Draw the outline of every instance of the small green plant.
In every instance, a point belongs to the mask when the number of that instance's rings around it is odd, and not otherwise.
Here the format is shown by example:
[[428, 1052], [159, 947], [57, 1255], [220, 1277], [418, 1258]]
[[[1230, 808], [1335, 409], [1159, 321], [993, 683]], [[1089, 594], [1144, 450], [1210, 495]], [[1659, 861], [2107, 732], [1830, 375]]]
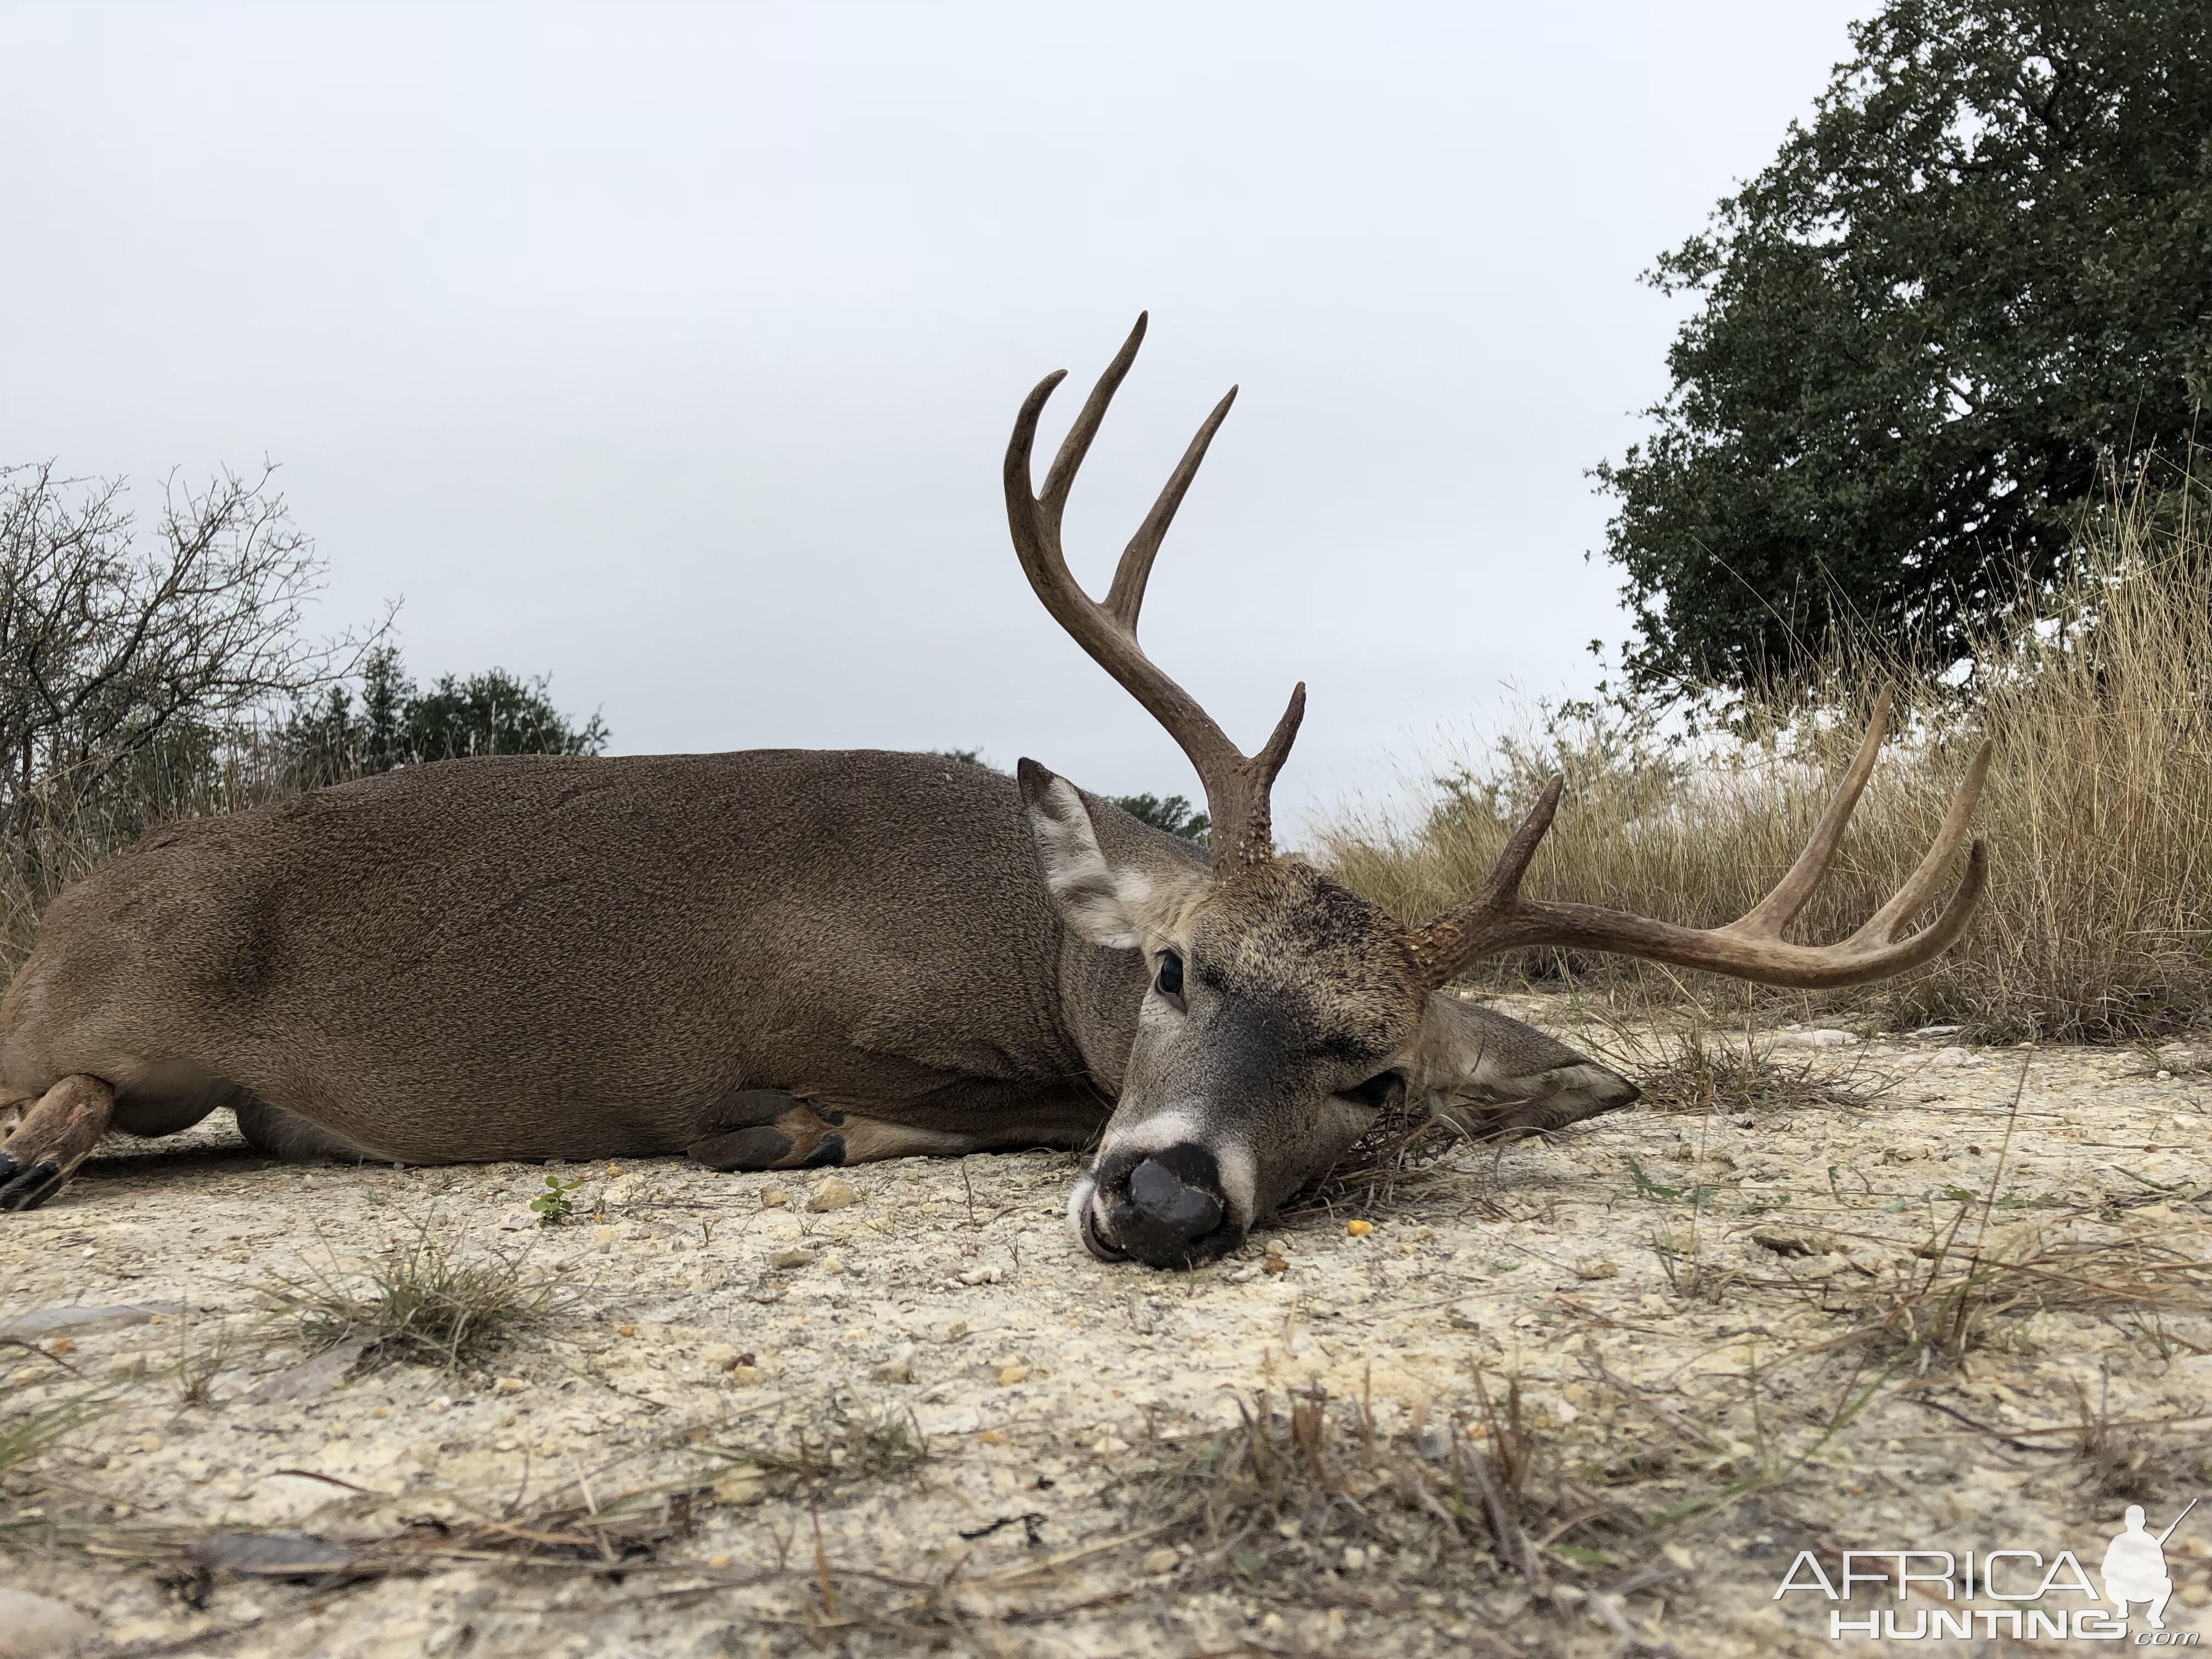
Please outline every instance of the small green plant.
[[564, 1182], [551, 1174], [544, 1177], [545, 1190], [532, 1200], [527, 1206], [538, 1215], [541, 1226], [563, 1225], [574, 1218], [574, 1203], [569, 1194], [584, 1184], [584, 1176]]

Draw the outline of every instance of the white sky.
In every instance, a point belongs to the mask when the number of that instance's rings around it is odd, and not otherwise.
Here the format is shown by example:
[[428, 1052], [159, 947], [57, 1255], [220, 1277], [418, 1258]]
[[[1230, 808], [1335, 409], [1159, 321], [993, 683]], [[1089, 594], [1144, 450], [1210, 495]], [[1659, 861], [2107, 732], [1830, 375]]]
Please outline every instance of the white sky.
[[410, 669], [550, 672], [564, 709], [603, 708], [621, 752], [777, 746], [976, 746], [1001, 765], [1027, 752], [1093, 789], [1198, 793], [1173, 744], [1047, 618], [1022, 581], [1006, 535], [998, 467], [1015, 408], [1044, 372], [1065, 366], [1042, 457], [1141, 307], [1153, 325], [1068, 511], [1070, 556], [1096, 592], [1197, 422], [1231, 382], [1243, 391], [1162, 553], [1145, 617], [1147, 649], [1250, 750], [1304, 677], [1310, 709], [1278, 802], [1286, 822], [1387, 779], [1446, 729], [1484, 726], [1521, 696], [1586, 689], [1589, 640], [1625, 635], [1586, 467], [1621, 450], [1660, 392], [1676, 310], [1633, 279], [1772, 152], [1823, 83], [1864, 0], [1551, 4], [869, 4], [673, 6], [33, 5], [0, 9], [5, 231], [0, 231], [0, 458], [143, 479], [275, 459], [295, 514], [332, 566], [324, 626], [365, 622], [395, 597]]

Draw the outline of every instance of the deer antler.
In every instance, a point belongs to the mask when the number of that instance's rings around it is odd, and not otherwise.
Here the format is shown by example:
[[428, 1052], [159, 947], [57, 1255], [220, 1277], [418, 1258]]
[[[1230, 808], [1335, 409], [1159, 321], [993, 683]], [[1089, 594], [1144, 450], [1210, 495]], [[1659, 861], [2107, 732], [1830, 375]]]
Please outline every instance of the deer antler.
[[1564, 782], [1555, 775], [1504, 848], [1480, 890], [1413, 934], [1413, 951], [1432, 984], [1442, 985], [1472, 961], [1518, 947], [1558, 945], [1632, 956], [1783, 986], [1818, 989], [1875, 980], [1918, 966], [1941, 953], [1961, 934], [1986, 881], [1987, 859], [1983, 842], [1972, 842], [1964, 877], [1937, 921], [1903, 940], [1897, 933], [1927, 905], [1969, 825], [1991, 752], [1986, 742], [1977, 750], [1933, 843], [1912, 874], [1893, 896], [1856, 933], [1837, 944], [1808, 947], [1784, 940], [1781, 931], [1801, 910], [1822, 878], [1880, 750], [1890, 701], [1884, 690], [1856, 756], [1799, 858], [1778, 884], [1746, 915], [1723, 927], [1701, 931], [1594, 906], [1527, 901], [1517, 896], [1521, 879], [1556, 810]]
[[1306, 688], [1299, 683], [1284, 714], [1256, 756], [1243, 756], [1200, 706], [1146, 657], [1135, 635], [1147, 580], [1161, 543], [1216, 431], [1237, 396], [1233, 386], [1204, 422], [1119, 562], [1103, 605], [1091, 599], [1070, 574], [1060, 544], [1061, 517], [1074, 477], [1145, 336], [1147, 317], [1140, 314], [1129, 337], [1096, 385], [1051, 465], [1042, 495], [1032, 497], [1030, 453], [1042, 408], [1066, 371], [1052, 373], [1030, 392], [1017, 416], [1005, 461], [1004, 476], [1011, 532], [1023, 570], [1053, 618], [1160, 723], [1190, 759], [1206, 792], [1215, 869], [1263, 862], [1272, 855], [1270, 792], [1302, 720]]

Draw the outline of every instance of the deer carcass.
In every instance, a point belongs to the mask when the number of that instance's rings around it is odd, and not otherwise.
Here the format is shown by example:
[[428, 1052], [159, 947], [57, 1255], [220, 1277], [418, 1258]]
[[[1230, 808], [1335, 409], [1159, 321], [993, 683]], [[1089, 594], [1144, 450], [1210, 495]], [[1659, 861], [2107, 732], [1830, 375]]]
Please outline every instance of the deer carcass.
[[1054, 374], [1022, 404], [1004, 464], [1010, 526], [1022, 568], [1050, 614], [1176, 739], [1201, 778], [1213, 824], [1209, 854], [1139, 822], [1026, 758], [1015, 776], [913, 753], [773, 750], [665, 757], [490, 757], [407, 768], [259, 810], [162, 827], [58, 896], [0, 1007], [0, 1088], [24, 1115], [0, 1150], [0, 1208], [26, 1209], [53, 1196], [106, 1128], [166, 1135], [228, 1105], [249, 1140], [273, 1154], [432, 1163], [684, 1154], [720, 1170], [777, 1169], [992, 1148], [1097, 1146], [1070, 1213], [1093, 1254], [1175, 1267], [1214, 1258], [1408, 1097], [1508, 1132], [1554, 1127], [1632, 1100], [1633, 1085], [1543, 1034], [1452, 997], [1442, 988], [1479, 957], [1534, 945], [1620, 952], [1775, 984], [1819, 988], [1875, 979], [1925, 963], [1959, 937], [1984, 883], [1980, 844], [1938, 919], [1909, 935], [1964, 838], [1987, 757], [1978, 755], [1927, 857], [1897, 896], [1848, 940], [1812, 947], [1781, 937], [1822, 874], [1881, 744], [1881, 714], [1797, 865], [1748, 916], [1711, 930], [1519, 896], [1522, 875], [1559, 802], [1556, 779], [1507, 844], [1480, 891], [1411, 929], [1271, 843], [1268, 793], [1298, 727], [1304, 687], [1251, 757], [1139, 647], [1135, 631], [1152, 559], [1235, 392], [1202, 425], [1096, 603], [1071, 578], [1059, 542], [1068, 489], [1145, 331], [1140, 318], [1032, 495], [1030, 448]]

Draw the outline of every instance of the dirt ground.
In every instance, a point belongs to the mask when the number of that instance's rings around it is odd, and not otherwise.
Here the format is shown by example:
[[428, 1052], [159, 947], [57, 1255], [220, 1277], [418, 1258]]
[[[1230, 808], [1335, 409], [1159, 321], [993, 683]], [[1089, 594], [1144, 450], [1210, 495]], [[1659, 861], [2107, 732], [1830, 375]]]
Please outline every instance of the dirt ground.
[[[1652, 1098], [1550, 1143], [1424, 1145], [1438, 1160], [1291, 1215], [1226, 1262], [1185, 1275], [1092, 1262], [1062, 1219], [1076, 1158], [1048, 1153], [878, 1164], [824, 1176], [721, 1176], [672, 1160], [612, 1167], [298, 1168], [250, 1155], [225, 1121], [167, 1143], [109, 1143], [60, 1201], [0, 1227], [0, 1451], [74, 1402], [94, 1413], [0, 1477], [0, 1651], [137, 1655], [1797, 1655], [1863, 1650], [2060, 1652], [2075, 1641], [2008, 1633], [2008, 1608], [2067, 1612], [2088, 1600], [2063, 1572], [2039, 1602], [1973, 1598], [1996, 1618], [1972, 1640], [1905, 1641], [1915, 1612], [1961, 1607], [1917, 1584], [1905, 1601], [1869, 1555], [1848, 1605], [1779, 1584], [1838, 1577], [1849, 1551], [2070, 1551], [2094, 1575], [2132, 1501], [2157, 1532], [2212, 1484], [2212, 1040], [2154, 1050], [1961, 1048], [1951, 1035], [1889, 1038], [1785, 1030], [1759, 1039], [1763, 1061], [1681, 1068], [1669, 1038], [1629, 1034]], [[371, 1274], [417, 1290], [425, 1249], [539, 1310], [456, 1368], [362, 1346], [307, 1304], [369, 1305]], [[2206, 1627], [2212, 1502], [2166, 1540], [2172, 1636]], [[1504, 1005], [1584, 1043], [1619, 1042], [1560, 1000]], [[578, 1181], [560, 1226], [526, 1207], [548, 1176]], [[1895, 1639], [1829, 1625], [1898, 1614]]]

